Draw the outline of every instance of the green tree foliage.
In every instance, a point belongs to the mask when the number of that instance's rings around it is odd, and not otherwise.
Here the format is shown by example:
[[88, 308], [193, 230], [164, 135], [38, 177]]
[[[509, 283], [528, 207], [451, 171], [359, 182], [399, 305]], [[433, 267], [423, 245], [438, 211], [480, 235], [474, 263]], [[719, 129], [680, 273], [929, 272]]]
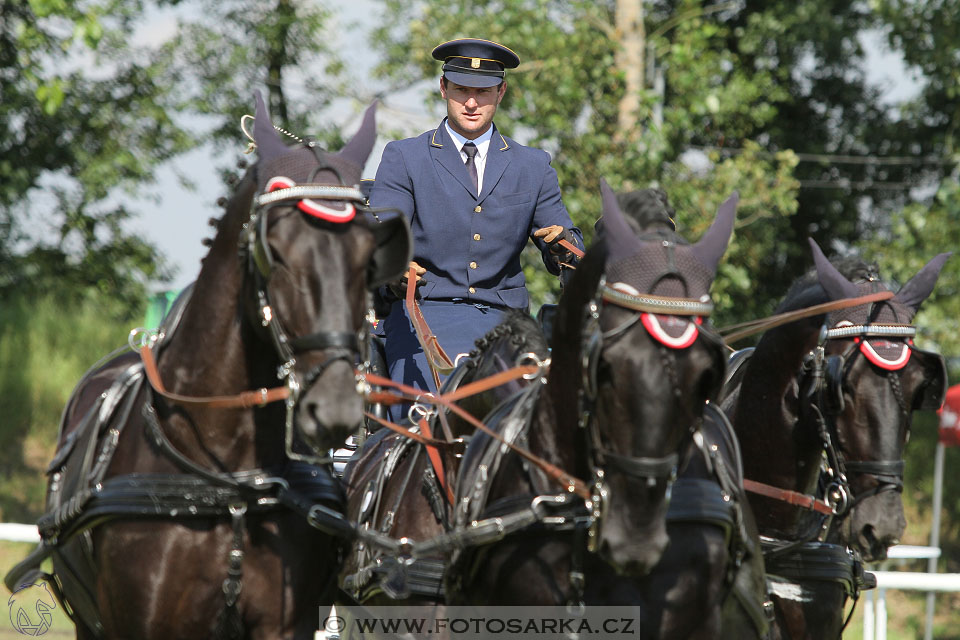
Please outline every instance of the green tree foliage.
[[158, 82], [158, 69], [128, 41], [143, 10], [143, 3], [114, 0], [3, 0], [0, 9], [0, 167], [0, 294], [24, 286], [51, 292], [72, 292], [91, 287], [135, 305], [142, 297], [147, 280], [164, 277], [163, 266], [149, 242], [125, 232], [120, 224], [135, 212], [109, 198], [120, 190], [139, 190], [152, 181], [156, 165], [189, 147], [191, 138], [173, 122], [169, 109], [172, 87]]
[[[960, 117], [954, 55], [960, 35], [960, 4], [948, 2], [909, 2], [878, 0], [867, 3], [833, 0], [826, 2], [747, 2], [731, 19], [729, 46], [743, 66], [778, 68], [776, 97], [770, 103], [778, 115], [760, 126], [757, 134], [769, 150], [793, 150], [800, 161], [794, 174], [800, 181], [796, 214], [779, 239], [755, 273], [765, 274], [753, 287], [758, 296], [772, 295], [782, 284], [780, 273], [797, 274], [809, 260], [803, 241], [809, 234], [825, 247], [860, 251], [879, 264], [884, 275], [905, 283], [930, 257], [959, 245], [955, 136]], [[866, 36], [885, 33], [891, 51], [901, 55], [922, 89], [916, 98], [893, 105], [867, 82]], [[960, 356], [960, 341], [955, 334], [956, 292], [960, 284], [960, 259], [947, 262], [934, 295], [916, 322], [947, 356]], [[785, 253], [785, 261], [774, 256]]]
[[183, 113], [205, 116], [212, 124], [210, 134], [218, 149], [241, 150], [246, 143], [239, 128], [241, 116], [253, 113], [253, 90], [263, 88], [273, 123], [300, 137], [313, 136], [336, 148], [341, 145], [338, 128], [320, 120], [325, 110], [342, 90], [343, 64], [333, 49], [338, 37], [331, 28], [332, 13], [321, 4], [304, 0], [196, 0], [192, 5], [197, 10], [181, 20], [176, 36], [166, 43], [158, 58], [166, 70], [166, 82], [178, 86], [181, 97], [179, 107]]
[[[624, 69], [617, 67], [616, 2], [521, 0], [491, 4], [464, 2], [384, 3], [387, 19], [373, 37], [387, 56], [379, 71], [398, 81], [438, 76], [438, 64], [429, 54], [437, 43], [457, 37], [484, 37], [507, 44], [521, 56], [522, 67], [508, 75], [508, 90], [496, 120], [503, 131], [552, 152], [567, 207], [575, 223], [590, 237], [600, 211], [599, 180], [604, 177], [616, 190], [663, 185], [678, 211], [678, 226], [685, 235], [696, 241], [712, 220], [717, 207], [734, 189], [741, 193], [741, 206], [736, 237], [718, 284], [718, 297], [732, 320], [768, 312], [767, 300], [753, 296], [750, 274], [766, 259], [771, 243], [788, 229], [796, 206], [795, 157], [788, 151], [767, 154], [750, 136], [776, 115], [770, 101], [778, 97], [775, 69], [743, 67], [725, 46], [731, 30], [717, 15], [690, 1], [675, 9], [684, 19], [670, 21], [666, 8], [647, 16], [650, 47], [669, 87], [664, 99], [651, 90], [643, 90], [635, 113], [636, 129], [626, 131], [621, 128], [619, 108], [625, 93]], [[691, 147], [714, 141], [735, 131], [741, 154], [708, 149], [709, 160], [699, 169], [686, 160]], [[530, 259], [526, 271], [534, 293], [544, 295], [543, 271]], [[653, 116], [662, 109], [662, 120]]]

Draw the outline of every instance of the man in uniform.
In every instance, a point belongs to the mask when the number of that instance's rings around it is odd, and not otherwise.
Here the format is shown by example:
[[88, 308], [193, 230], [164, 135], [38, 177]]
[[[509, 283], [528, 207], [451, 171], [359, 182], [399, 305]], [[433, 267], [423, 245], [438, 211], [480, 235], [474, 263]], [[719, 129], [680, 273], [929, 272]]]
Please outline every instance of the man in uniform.
[[[409, 217], [414, 237], [414, 259], [410, 266], [416, 269], [421, 310], [440, 345], [451, 358], [473, 350], [475, 341], [500, 322], [507, 308], [526, 310], [530, 304], [519, 257], [529, 238], [537, 245], [549, 272], [559, 276], [562, 264], [573, 264], [574, 256], [558, 242], [562, 239], [583, 249], [582, 233], [574, 227], [561, 199], [557, 175], [546, 152], [521, 145], [499, 133], [492, 119], [506, 91], [505, 69], [518, 67], [519, 57], [501, 44], [479, 39], [459, 39], [439, 45], [431, 54], [443, 62], [440, 92], [447, 105], [447, 116], [436, 129], [414, 138], [391, 142], [385, 147], [370, 197], [371, 207], [397, 209]], [[384, 323], [386, 358], [392, 379], [423, 389], [433, 389], [431, 373], [401, 299], [394, 299]]]

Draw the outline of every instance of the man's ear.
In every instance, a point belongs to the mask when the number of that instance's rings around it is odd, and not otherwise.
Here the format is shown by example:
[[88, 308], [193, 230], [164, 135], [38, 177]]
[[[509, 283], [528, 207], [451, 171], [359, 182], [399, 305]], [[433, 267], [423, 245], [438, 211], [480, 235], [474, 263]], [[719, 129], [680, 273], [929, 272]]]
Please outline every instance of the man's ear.
[[498, 94], [498, 98], [497, 103], [499, 104], [500, 102], [503, 98], [505, 94], [506, 88], [506, 80], [504, 80], [500, 85]]
[[442, 75], [439, 80], [440, 84], [441, 95], [443, 99], [447, 99], [446, 92], [444, 77]]

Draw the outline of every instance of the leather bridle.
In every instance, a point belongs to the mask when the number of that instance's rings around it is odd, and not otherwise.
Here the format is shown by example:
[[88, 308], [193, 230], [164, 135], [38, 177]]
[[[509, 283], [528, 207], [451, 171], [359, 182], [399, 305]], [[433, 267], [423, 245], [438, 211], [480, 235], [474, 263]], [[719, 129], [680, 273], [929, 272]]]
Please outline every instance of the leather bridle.
[[[858, 347], [862, 340], [873, 337], [897, 338], [910, 341], [916, 334], [915, 326], [903, 324], [866, 323], [828, 328], [825, 324], [821, 329], [818, 345], [805, 359], [802, 375], [811, 379], [808, 397], [826, 455], [826, 479], [825, 501], [834, 507], [834, 515], [842, 517], [863, 500], [886, 491], [903, 492], [904, 460], [851, 460], [844, 456], [838, 443], [839, 437], [836, 418], [843, 409], [842, 385], [860, 351]], [[850, 474], [873, 476], [877, 484], [869, 491], [853, 495], [849, 482]], [[907, 417], [912, 408], [906, 404], [897, 376], [887, 375], [903, 418]], [[824, 355], [828, 340], [853, 339], [841, 355]], [[909, 343], [904, 348], [913, 349]]]
[[[249, 221], [244, 226], [241, 255], [245, 254], [248, 270], [252, 274], [257, 307], [256, 320], [267, 332], [281, 363], [277, 375], [284, 383], [289, 392], [285, 400], [286, 409], [285, 432], [286, 453], [292, 459], [317, 462], [316, 457], [297, 453], [294, 449], [294, 416], [302, 392], [313, 384], [331, 364], [342, 359], [352, 367], [356, 361], [363, 363], [369, 360], [364, 351], [369, 348], [369, 322], [363, 321], [358, 331], [319, 331], [296, 337], [290, 337], [274, 313], [269, 294], [269, 283], [274, 270], [275, 261], [267, 237], [268, 218], [271, 208], [305, 199], [346, 201], [352, 206], [364, 204], [365, 198], [359, 188], [339, 185], [303, 184], [259, 194], [254, 200]], [[324, 359], [301, 377], [294, 369], [299, 355], [318, 351], [324, 354]], [[361, 367], [357, 372], [358, 393], [367, 386], [364, 377], [365, 369]], [[327, 168], [338, 174], [334, 168], [321, 165], [313, 172]], [[322, 154], [314, 147], [315, 151], [322, 163]]]
[[[579, 425], [585, 430], [593, 477], [590, 503], [592, 520], [588, 536], [588, 551], [596, 551], [609, 496], [606, 478], [608, 472], [615, 472], [634, 478], [646, 479], [647, 485], [651, 487], [659, 480], [666, 480], [668, 494], [677, 474], [679, 451], [685, 445], [683, 440], [677, 450], [662, 456], [632, 456], [615, 453], [605, 446], [594, 414], [598, 392], [597, 374], [604, 346], [616, 340], [639, 322], [644, 314], [691, 316], [701, 319], [712, 314], [713, 304], [707, 299], [693, 299], [629, 293], [607, 286], [605, 275], [600, 280], [596, 293], [585, 308], [582, 335], [582, 382], [579, 394]], [[600, 326], [600, 310], [603, 303], [634, 311], [629, 319], [609, 330], [603, 331]], [[676, 398], [680, 393], [674, 372], [668, 371], [675, 387], [671, 398]], [[703, 327], [698, 327], [699, 334], [704, 335]]]
[[[268, 216], [273, 207], [294, 205], [304, 199], [346, 201], [351, 208], [362, 204], [366, 200], [358, 187], [309, 183], [280, 188], [257, 194], [253, 199], [249, 219], [244, 223], [239, 242], [240, 257], [253, 281], [255, 303], [252, 324], [265, 330], [281, 363], [276, 374], [284, 386], [247, 391], [232, 396], [194, 397], [168, 392], [161, 381], [149, 343], [140, 345], [140, 350], [151, 386], [157, 394], [179, 404], [217, 408], [249, 408], [283, 400], [286, 407], [285, 434], [286, 453], [292, 459], [316, 463], [327, 461], [294, 451], [294, 416], [302, 391], [310, 387], [330, 365], [339, 360], [347, 362], [352, 369], [357, 358], [362, 364], [368, 360], [364, 351], [369, 348], [369, 322], [363, 321], [358, 332], [340, 331], [320, 331], [301, 336], [290, 337], [275, 314], [269, 293], [269, 283], [274, 270], [275, 260], [267, 238]], [[298, 374], [295, 367], [299, 354], [322, 351], [327, 357], [304, 375]], [[364, 378], [365, 368], [361, 366], [356, 373], [358, 393], [367, 386]], [[329, 169], [339, 176], [335, 169], [324, 164], [320, 150], [309, 145], [322, 163], [313, 174], [322, 169]], [[356, 224], [349, 221], [342, 224]]]

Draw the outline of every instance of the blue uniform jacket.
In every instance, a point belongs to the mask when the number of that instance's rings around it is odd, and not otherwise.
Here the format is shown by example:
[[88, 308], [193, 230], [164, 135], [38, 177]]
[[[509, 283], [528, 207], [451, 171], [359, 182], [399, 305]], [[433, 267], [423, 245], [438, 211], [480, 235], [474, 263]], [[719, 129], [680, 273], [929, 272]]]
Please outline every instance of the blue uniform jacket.
[[370, 206], [396, 208], [410, 219], [414, 240], [414, 260], [427, 270], [419, 294], [424, 300], [445, 300], [460, 299], [474, 303], [526, 309], [529, 299], [519, 257], [530, 237], [541, 251], [548, 270], [557, 275], [558, 270], [543, 241], [530, 235], [538, 229], [552, 225], [573, 228], [579, 248], [583, 247], [582, 233], [574, 228], [562, 201], [556, 173], [546, 152], [521, 145], [499, 133], [495, 126], [487, 157], [481, 194], [475, 196], [466, 166], [442, 122], [438, 128], [416, 137], [388, 143], [383, 152], [370, 198]]

